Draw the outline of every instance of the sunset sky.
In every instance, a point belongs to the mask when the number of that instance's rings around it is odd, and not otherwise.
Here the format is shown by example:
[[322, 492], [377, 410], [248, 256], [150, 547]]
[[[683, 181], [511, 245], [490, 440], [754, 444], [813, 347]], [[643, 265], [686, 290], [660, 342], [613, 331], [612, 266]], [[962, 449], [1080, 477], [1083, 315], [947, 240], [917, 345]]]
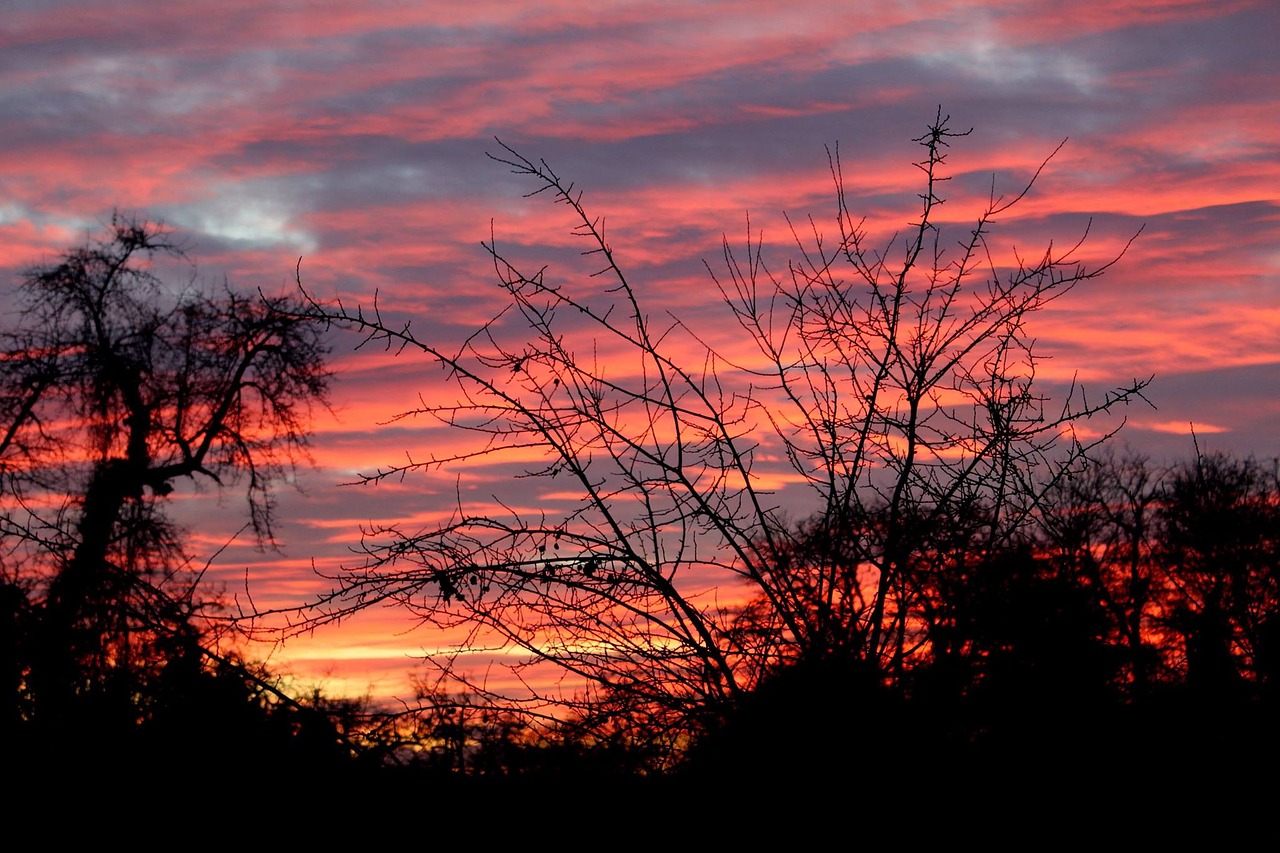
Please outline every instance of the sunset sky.
[[[918, 200], [917, 138], [941, 108], [955, 129], [974, 131], [951, 148], [945, 217], [960, 228], [979, 213], [991, 187], [1014, 194], [1065, 138], [1028, 199], [992, 239], [1031, 248], [1078, 239], [1092, 216], [1089, 247], [1102, 258], [1142, 231], [1119, 264], [1032, 321], [1050, 385], [1076, 378], [1099, 391], [1152, 375], [1149, 406], [1128, 409], [1122, 442], [1161, 459], [1183, 458], [1200, 449], [1280, 456], [1280, 6], [1273, 0], [1062, 0], [778, 2], [463, 2], [0, 0], [0, 279], [14, 283], [22, 270], [99, 232], [114, 208], [165, 222], [181, 233], [203, 279], [274, 291], [291, 285], [297, 267], [310, 290], [354, 304], [372, 298], [443, 339], [461, 340], [501, 299], [482, 239], [580, 276], [567, 217], [485, 154], [500, 151], [496, 137], [576, 183], [590, 212], [604, 217], [616, 256], [655, 311], [670, 310], [714, 338], [726, 330], [706, 267], [718, 263], [722, 234], [741, 242], [748, 215], [778, 269], [795, 250], [784, 219], [829, 223], [835, 208], [827, 151], [839, 146], [850, 203], [877, 235], [905, 227]], [[416, 422], [383, 423], [440, 386], [425, 361], [360, 350], [334, 334], [334, 412], [315, 421], [315, 463], [298, 492], [280, 492], [280, 552], [261, 555], [239, 542], [220, 554], [208, 576], [263, 605], [299, 603], [320, 588], [311, 566], [337, 570], [362, 524], [432, 518], [454, 500], [453, 475], [368, 487], [338, 485], [450, 439]], [[390, 611], [377, 611], [275, 649], [272, 662], [341, 692], [405, 695], [416, 657], [453, 642]], [[193, 546], [211, 555], [237, 527], [235, 500], [187, 496], [182, 511], [202, 520]], [[503, 496], [528, 488], [480, 469], [467, 482]]]

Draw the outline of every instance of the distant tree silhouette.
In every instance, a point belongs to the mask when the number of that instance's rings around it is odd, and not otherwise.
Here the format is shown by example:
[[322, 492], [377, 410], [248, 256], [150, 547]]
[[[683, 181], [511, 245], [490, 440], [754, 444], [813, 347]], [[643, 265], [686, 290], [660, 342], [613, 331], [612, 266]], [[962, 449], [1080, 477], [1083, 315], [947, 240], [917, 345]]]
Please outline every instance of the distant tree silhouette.
[[[997, 555], [1034, 523], [1052, 486], [1077, 469], [1102, 439], [1081, 439], [1072, 426], [1142, 398], [1144, 379], [1087, 400], [1079, 387], [1052, 404], [1035, 390], [1037, 359], [1027, 325], [1035, 314], [1078, 284], [1104, 274], [1116, 258], [1086, 264], [1079, 240], [1032, 255], [999, 252], [990, 244], [991, 229], [1031, 191], [1034, 177], [1012, 197], [994, 195], [954, 243], [939, 219], [947, 149], [960, 136], [940, 112], [922, 136], [920, 208], [903, 235], [873, 246], [865, 222], [850, 212], [839, 155], [829, 158], [837, 202], [832, 234], [794, 232], [800, 256], [775, 275], [754, 232], [743, 252], [724, 241], [722, 273], [711, 272], [730, 322], [756, 353], [748, 363], [703, 345], [698, 330], [652, 314], [577, 190], [549, 167], [504, 145], [493, 158], [566, 209], [594, 267], [579, 281], [520, 269], [493, 241], [486, 244], [506, 306], [460, 343], [426, 339], [378, 307], [314, 301], [308, 316], [359, 332], [365, 342], [416, 353], [443, 369], [457, 396], [403, 414], [444, 423], [478, 439], [474, 448], [368, 473], [367, 483], [479, 460], [538, 459], [524, 473], [575, 499], [564, 509], [476, 511], [461, 502], [453, 518], [437, 527], [390, 526], [366, 531], [367, 562], [343, 572], [308, 624], [341, 619], [371, 602], [397, 602], [433, 625], [469, 624], [563, 671], [580, 689], [534, 697], [603, 733], [630, 731], [675, 755], [765, 682], [793, 666], [849, 669], [870, 685], [900, 679], [930, 655], [925, 599], [948, 585], [928, 575], [955, 569], [947, 555], [960, 544]], [[761, 484], [762, 446], [787, 462], [819, 511], [799, 527]], [[705, 587], [745, 590], [753, 601], [744, 609], [721, 607]]]
[[419, 704], [407, 712], [382, 714], [385, 734], [373, 733], [372, 738], [386, 744], [397, 738], [401, 748], [389, 757], [388, 765], [418, 772], [420, 777], [435, 780], [486, 779], [528, 784], [623, 780], [635, 776], [648, 766], [647, 758], [630, 739], [604, 740], [588, 726], [567, 726], [494, 705], [485, 698], [463, 691], [452, 693], [435, 687], [419, 696]]
[[1268, 621], [1280, 608], [1280, 582], [1277, 577], [1280, 494], [1275, 463], [1198, 452], [1190, 461], [1159, 469], [1140, 456], [1107, 456], [1072, 479], [1055, 497], [1044, 517], [1041, 544], [1077, 576], [1077, 583], [1092, 590], [1110, 614], [1111, 643], [1127, 650], [1126, 680], [1133, 696], [1142, 696], [1154, 684], [1199, 686], [1214, 694], [1265, 682], [1267, 670], [1258, 653], [1267, 644]]
[[1157, 684], [1170, 680], [1168, 638], [1155, 629], [1165, 583], [1151, 555], [1161, 533], [1158, 512], [1163, 474], [1145, 457], [1131, 453], [1119, 454], [1109, 449], [1097, 460], [1057, 486], [1040, 521], [1040, 548], [1054, 555], [1062, 570], [1093, 595], [1109, 613], [1108, 641], [1125, 659], [1122, 680], [1125, 692], [1134, 698], [1146, 695]]
[[1110, 456], [1072, 480], [1044, 521], [1042, 547], [1107, 614], [1110, 649], [1123, 661], [1115, 688], [1125, 707], [1106, 719], [1112, 759], [1126, 756], [1130, 774], [1165, 775], [1203, 792], [1217, 778], [1251, 775], [1280, 756], [1280, 727], [1276, 723], [1274, 663], [1269, 650], [1280, 607], [1276, 576], [1280, 506], [1275, 463], [1221, 454], [1203, 455], [1198, 450], [1191, 460], [1162, 468], [1139, 456]]
[[[208, 606], [181, 532], [165, 513], [166, 500], [183, 479], [222, 488], [243, 487], [251, 529], [262, 546], [272, 543], [272, 490], [306, 453], [309, 409], [325, 403], [328, 385], [327, 350], [317, 324], [299, 318], [295, 299], [201, 288], [186, 280], [177, 290], [164, 283], [157, 262], [182, 262], [182, 250], [164, 227], [115, 215], [104, 236], [27, 271], [20, 282], [16, 320], [0, 334], [0, 540], [3, 550], [6, 713], [79, 750], [130, 737], [142, 723], [175, 707], [177, 690], [217, 691], [229, 684], [218, 667], [210, 668]], [[242, 671], [230, 676], [243, 700]]]
[[1182, 638], [1188, 687], [1216, 694], [1258, 684], [1267, 674], [1258, 657], [1268, 623], [1280, 610], [1280, 480], [1275, 463], [1269, 468], [1252, 459], [1242, 460], [1219, 454], [1197, 456], [1191, 463], [1175, 468], [1166, 479], [1158, 514], [1163, 528], [1154, 558], [1168, 579], [1169, 601], [1162, 622]]

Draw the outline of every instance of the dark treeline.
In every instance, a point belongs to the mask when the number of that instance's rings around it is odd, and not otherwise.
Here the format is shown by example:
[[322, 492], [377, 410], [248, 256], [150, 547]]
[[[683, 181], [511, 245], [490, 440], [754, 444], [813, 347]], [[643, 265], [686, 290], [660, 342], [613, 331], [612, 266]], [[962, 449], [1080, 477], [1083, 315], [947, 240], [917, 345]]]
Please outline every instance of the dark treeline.
[[[871, 763], [912, 775], [922, 768], [1014, 771], [1013, 779], [1038, 778], [1044, 773], [1115, 765], [1117, 776], [1094, 783], [1164, 779], [1251, 778], [1277, 758], [1277, 643], [1280, 626], [1280, 488], [1276, 464], [1215, 453], [1163, 468], [1139, 456], [1107, 456], [1060, 486], [1037, 524], [1022, 540], [994, 550], [960, 540], [930, 555], [907, 573], [921, 622], [909, 628], [918, 650], [884, 678], [867, 677], [857, 662], [832, 657], [785, 667], [769, 676], [693, 753], [693, 762], [737, 773]], [[928, 538], [945, 543], [952, 532], [943, 527]], [[814, 542], [820, 552], [840, 543]]]
[[[437, 695], [410, 715], [347, 701], [285, 695], [266, 670], [214, 654], [198, 620], [159, 608], [118, 614], [136, 621], [125, 651], [81, 665], [72, 696], [44, 693], [34, 677], [49, 654], [48, 602], [7, 580], [0, 648], [6, 676], [6, 751], [11, 761], [97, 767], [102, 774], [157, 765], [178, 774], [279, 767], [376, 772], [407, 784], [469, 779], [623, 778], [657, 774], [679, 779], [826, 779], [834, 767], [876, 779], [992, 773], [1022, 783], [1035, 778], [1111, 766], [1117, 775], [1083, 784], [1142, 784], [1179, 777], [1188, 786], [1269, 772], [1280, 752], [1276, 725], [1280, 612], [1280, 484], [1276, 463], [1215, 453], [1163, 468], [1137, 456], [1108, 456], [1062, 486], [1034, 533], [1015, 546], [979, 552], [958, 546], [910, 572], [924, 621], [911, 628], [917, 648], [890, 677], [875, 678], [854, 661], [834, 655], [780, 665], [737, 703], [724, 706], [675, 763], [645, 748], [648, 738], [609, 741], [580, 736], [574, 718], [554, 727], [474, 703], [464, 695]], [[795, 563], [818, 565], [841, 543], [815, 539]], [[103, 609], [136, 607], [133, 594], [95, 603]]]
[[[1280, 490], [1276, 462], [1213, 453], [1165, 467], [1137, 455], [1105, 456], [1056, 489], [1039, 523], [1020, 541], [994, 550], [951, 538], [974, 528], [966, 523], [922, 533], [933, 543], [947, 543], [905, 573], [920, 621], [908, 627], [910, 649], [892, 671], [876, 673], [852, 655], [829, 654], [780, 663], [738, 701], [720, 707], [673, 765], [645, 746], [653, 739], [643, 734], [630, 741], [581, 738], [574, 718], [551, 731], [515, 714], [471, 705], [466, 696], [436, 696], [431, 712], [414, 716], [413, 751], [398, 751], [399, 758], [435, 774], [480, 776], [640, 774], [658, 769], [675, 778], [826, 780], [837, 769], [846, 783], [883, 784], [885, 779], [1004, 778], [1017, 785], [1032, 783], [1137, 786], [1174, 781], [1187, 788], [1268, 774], [1280, 753], [1276, 721], [1277, 635], [1280, 628]], [[843, 543], [815, 536], [794, 557], [796, 567], [828, 565]], [[620, 730], [645, 726], [645, 708], [635, 708], [635, 720], [614, 722]], [[752, 629], [753, 608], [739, 614], [744, 631]]]

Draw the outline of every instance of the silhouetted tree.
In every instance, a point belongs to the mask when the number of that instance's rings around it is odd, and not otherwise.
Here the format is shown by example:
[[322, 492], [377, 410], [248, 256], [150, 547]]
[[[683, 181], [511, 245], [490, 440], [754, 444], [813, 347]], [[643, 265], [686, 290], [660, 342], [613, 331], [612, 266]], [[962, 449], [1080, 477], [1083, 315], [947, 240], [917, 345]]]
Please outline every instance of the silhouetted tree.
[[1124, 656], [1125, 693], [1138, 699], [1171, 678], [1169, 637], [1157, 629], [1157, 619], [1164, 602], [1165, 579], [1152, 557], [1162, 532], [1158, 513], [1164, 475], [1147, 458], [1131, 452], [1120, 454], [1108, 450], [1090, 465], [1058, 484], [1051, 496], [1041, 522], [1038, 546], [1058, 562], [1061, 572], [1074, 578], [1076, 585], [1088, 590], [1109, 614], [1108, 643]]
[[1120, 779], [1162, 776], [1207, 793], [1218, 778], [1258, 773], [1280, 754], [1280, 728], [1275, 725], [1274, 662], [1268, 657], [1278, 610], [1276, 571], [1280, 505], [1275, 464], [1221, 454], [1201, 455], [1198, 450], [1192, 461], [1158, 467], [1140, 455], [1108, 456], [1064, 485], [1045, 519], [1040, 545], [1064, 577], [1074, 577], [1075, 587], [1097, 600], [1106, 616], [1110, 649], [1122, 662], [1117, 688], [1124, 707], [1104, 716], [1106, 731], [1095, 731], [1097, 743], [1080, 754], [1106, 753], [1121, 768]]
[[1223, 454], [1199, 455], [1190, 463], [1175, 468], [1165, 480], [1157, 513], [1162, 528], [1154, 559], [1168, 581], [1163, 623], [1182, 638], [1187, 684], [1195, 690], [1219, 693], [1259, 684], [1267, 675], [1258, 658], [1269, 622], [1280, 612], [1280, 477], [1276, 462], [1267, 467], [1253, 458], [1241, 460]]
[[[159, 264], [183, 261], [172, 234], [160, 226], [116, 215], [104, 236], [25, 272], [18, 290], [15, 320], [0, 336], [0, 538], [3, 549], [3, 579], [13, 601], [4, 610], [6, 638], [6, 705], [57, 738], [88, 745], [126, 732], [150, 714], [148, 705], [179, 683], [195, 688], [208, 661], [203, 643], [212, 643], [198, 571], [191, 571], [182, 533], [165, 513], [166, 500], [183, 479], [222, 488], [243, 487], [251, 528], [260, 546], [272, 543], [272, 491], [306, 453], [310, 408], [325, 403], [329, 376], [321, 327], [299, 316], [296, 298], [201, 288], [188, 281], [176, 289], [165, 284]], [[20, 661], [21, 676], [12, 678], [11, 654]]]
[[[676, 319], [656, 319], [571, 182], [505, 145], [493, 158], [566, 207], [597, 268], [581, 281], [555, 280], [549, 270], [523, 271], [493, 242], [486, 243], [507, 305], [460, 344], [425, 339], [378, 309], [314, 302], [310, 314], [441, 366], [457, 396], [407, 412], [471, 433], [479, 443], [457, 456], [426, 458], [368, 474], [367, 482], [512, 454], [542, 460], [525, 471], [575, 501], [566, 509], [476, 511], [461, 503], [449, 522], [425, 530], [396, 525], [366, 532], [367, 561], [342, 574], [315, 619], [339, 619], [372, 601], [401, 603], [430, 624], [471, 624], [563, 671], [580, 691], [537, 697], [603, 730], [628, 727], [675, 753], [770, 675], [797, 664], [854, 668], [870, 684], [901, 677], [928, 648], [920, 611], [927, 572], [949, 570], [935, 555], [961, 539], [995, 554], [1036, 519], [1048, 487], [1079, 466], [1098, 441], [1079, 438], [1072, 425], [1141, 398], [1144, 379], [1087, 401], [1079, 387], [1052, 404], [1035, 389], [1037, 359], [1027, 327], [1033, 315], [1078, 284], [1102, 275], [1116, 259], [1090, 264], [1079, 257], [1084, 239], [1036, 255], [996, 252], [989, 233], [1029, 192], [1035, 177], [1012, 198], [995, 195], [953, 244], [939, 219], [947, 148], [959, 136], [940, 113], [922, 136], [920, 210], [902, 238], [877, 247], [848, 205], [839, 156], [830, 159], [837, 201], [833, 235], [794, 233], [801, 254], [776, 275], [765, 261], [761, 238], [752, 233], [744, 255], [725, 241], [723, 274], [712, 273], [730, 320], [756, 351], [748, 363], [718, 353]], [[799, 529], [761, 484], [762, 445], [788, 463], [817, 512]], [[722, 606], [709, 587], [752, 599], [747, 610]]]
[[960, 615], [957, 630], [965, 639], [965, 656], [972, 667], [964, 687], [962, 705], [980, 750], [994, 752], [997, 757], [1039, 762], [1054, 766], [1082, 752], [1091, 752], [1099, 731], [1114, 723], [1122, 694], [1118, 687], [1122, 659], [1109, 640], [1109, 617], [1090, 588], [1051, 562], [1025, 547], [1012, 549], [973, 567], [964, 576], [963, 587], [950, 606]]
[[1267, 623], [1280, 606], [1276, 569], [1280, 498], [1275, 464], [1221, 454], [1197, 455], [1189, 462], [1159, 469], [1142, 456], [1106, 456], [1061, 485], [1043, 518], [1041, 546], [1098, 598], [1109, 613], [1111, 643], [1125, 650], [1130, 693], [1139, 698], [1155, 685], [1201, 685], [1210, 693], [1265, 681], [1266, 666], [1259, 663], [1258, 649], [1266, 646]]

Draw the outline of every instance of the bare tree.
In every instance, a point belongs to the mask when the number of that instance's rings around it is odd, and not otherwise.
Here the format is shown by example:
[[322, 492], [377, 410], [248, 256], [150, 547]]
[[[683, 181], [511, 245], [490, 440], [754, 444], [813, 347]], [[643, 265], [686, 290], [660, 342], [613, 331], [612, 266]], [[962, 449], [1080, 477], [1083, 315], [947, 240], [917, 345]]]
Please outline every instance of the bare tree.
[[1157, 514], [1161, 536], [1152, 556], [1161, 580], [1162, 606], [1156, 621], [1179, 637], [1177, 662], [1190, 688], [1206, 696], [1217, 698], [1249, 693], [1275, 676], [1274, 644], [1280, 609], [1280, 460], [1239, 459], [1223, 454], [1197, 454], [1193, 461], [1174, 468], [1163, 478]]
[[296, 297], [225, 292], [210, 294], [186, 281], [179, 290], [167, 286], [153, 264], [157, 259], [182, 260], [182, 252], [167, 229], [116, 215], [105, 236], [28, 271], [22, 279], [16, 321], [4, 331], [0, 362], [0, 535], [5, 583], [40, 600], [39, 623], [24, 688], [35, 707], [54, 717], [108, 691], [122, 697], [123, 714], [134, 713], [135, 679], [147, 665], [166, 666], [200, 634], [191, 624], [202, 603], [181, 534], [165, 512], [166, 499], [183, 478], [227, 488], [242, 484], [252, 529], [261, 545], [272, 542], [273, 489], [306, 454], [310, 407], [325, 402], [330, 375], [320, 326], [300, 317]]
[[1109, 642], [1124, 653], [1128, 693], [1135, 699], [1147, 698], [1154, 689], [1183, 685], [1220, 700], [1268, 681], [1267, 648], [1280, 603], [1275, 532], [1280, 505], [1276, 461], [1198, 453], [1191, 461], [1160, 468], [1141, 455], [1106, 456], [1062, 486], [1043, 522], [1044, 544], [1104, 606], [1110, 615]]
[[1147, 458], [1130, 452], [1119, 456], [1110, 450], [1085, 469], [1056, 485], [1050, 501], [1051, 508], [1041, 519], [1041, 545], [1104, 606], [1110, 617], [1109, 643], [1123, 654], [1127, 692], [1133, 697], [1145, 696], [1158, 682], [1169, 682], [1169, 654], [1160, 650], [1168, 635], [1157, 627], [1164, 597], [1162, 577], [1152, 556], [1161, 535], [1159, 513], [1162, 476]]
[[[1054, 402], [1035, 391], [1037, 359], [1027, 325], [1035, 313], [1116, 263], [1081, 261], [1085, 237], [1030, 257], [994, 251], [989, 232], [1030, 192], [1034, 178], [1012, 198], [995, 195], [959, 241], [947, 238], [938, 224], [947, 148], [959, 136], [940, 112], [922, 137], [920, 211], [903, 235], [877, 248], [848, 206], [838, 153], [829, 155], [837, 206], [831, 238], [815, 223], [792, 229], [799, 255], [780, 272], [768, 267], [759, 235], [751, 234], [744, 252], [724, 242], [722, 272], [708, 266], [730, 316], [754, 346], [754, 358], [732, 360], [670, 314], [651, 314], [612, 250], [601, 219], [589, 214], [572, 182], [503, 144], [493, 158], [565, 208], [597, 269], [582, 280], [556, 280], [548, 269], [522, 270], [492, 241], [485, 243], [507, 306], [458, 344], [428, 339], [371, 307], [312, 301], [311, 315], [362, 334], [364, 343], [421, 355], [442, 368], [451, 395], [434, 389], [402, 417], [433, 419], [478, 439], [468, 453], [415, 460], [367, 474], [364, 482], [530, 455], [546, 461], [523, 472], [577, 499], [561, 513], [525, 511], [494, 498], [493, 510], [475, 513], [460, 502], [450, 522], [425, 529], [380, 525], [364, 532], [365, 561], [339, 575], [314, 620], [336, 620], [375, 602], [400, 604], [433, 625], [474, 627], [476, 635], [526, 651], [528, 665], [551, 664], [569, 678], [567, 692], [533, 695], [606, 736], [642, 737], [678, 751], [690, 735], [778, 668], [808, 660], [846, 659], [878, 679], [892, 678], [929, 650], [918, 616], [921, 584], [942, 547], [998, 548], [1034, 520], [1047, 489], [1083, 461], [1098, 442], [1079, 439], [1072, 426], [1142, 398], [1144, 379], [1087, 401], [1079, 386]], [[818, 511], [800, 526], [761, 483], [761, 446], [784, 456]], [[722, 606], [715, 591], [742, 601], [747, 606]]]

